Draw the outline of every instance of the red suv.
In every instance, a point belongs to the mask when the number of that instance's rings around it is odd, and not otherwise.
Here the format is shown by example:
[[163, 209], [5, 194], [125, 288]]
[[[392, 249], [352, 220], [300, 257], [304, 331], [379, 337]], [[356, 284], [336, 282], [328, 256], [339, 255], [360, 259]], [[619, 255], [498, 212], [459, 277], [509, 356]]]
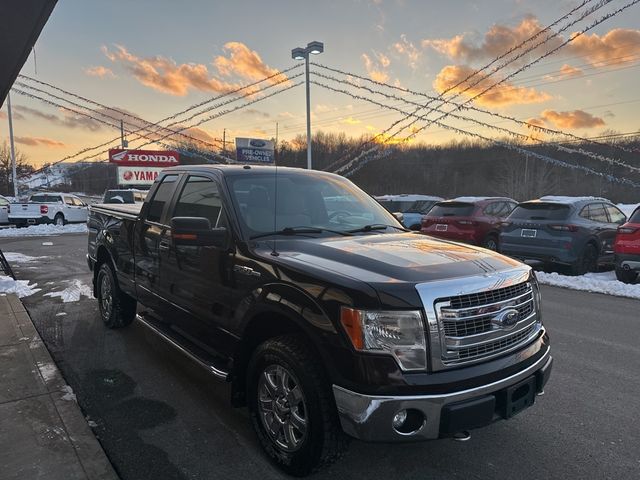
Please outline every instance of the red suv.
[[640, 206], [632, 214], [627, 222], [618, 228], [614, 244], [615, 262], [616, 275], [619, 280], [626, 283], [633, 283], [636, 279], [640, 270]]
[[503, 197], [459, 197], [454, 199], [437, 203], [422, 220], [421, 233], [446, 239], [474, 244], [493, 250], [498, 250], [498, 245], [500, 229], [500, 224], [518, 204], [515, 200]]

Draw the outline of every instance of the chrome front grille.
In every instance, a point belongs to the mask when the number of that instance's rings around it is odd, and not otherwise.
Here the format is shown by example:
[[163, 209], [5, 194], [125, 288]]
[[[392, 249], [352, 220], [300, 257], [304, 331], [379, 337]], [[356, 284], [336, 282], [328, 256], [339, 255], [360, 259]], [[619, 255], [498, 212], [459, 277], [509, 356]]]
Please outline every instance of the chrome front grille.
[[[481, 360], [507, 352], [527, 343], [537, 335], [541, 327], [536, 314], [535, 294], [531, 282], [525, 281], [508, 287], [443, 298], [435, 299], [435, 309], [441, 334], [441, 361], [446, 366]], [[510, 311], [510, 324], [506, 323], [504, 319]], [[517, 316], [512, 312], [517, 311]]]

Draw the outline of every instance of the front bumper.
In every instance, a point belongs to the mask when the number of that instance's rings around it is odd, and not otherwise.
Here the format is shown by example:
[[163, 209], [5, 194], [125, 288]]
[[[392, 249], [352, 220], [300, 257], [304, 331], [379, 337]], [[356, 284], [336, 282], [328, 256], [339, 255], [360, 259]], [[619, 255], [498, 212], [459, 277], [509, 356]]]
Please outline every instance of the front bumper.
[[[546, 353], [534, 363], [520, 372], [494, 382], [474, 388], [445, 394], [410, 396], [373, 396], [360, 394], [335, 385], [333, 390], [342, 427], [347, 434], [356, 438], [367, 441], [389, 442], [437, 439], [468, 429], [481, 427], [501, 418], [507, 418], [512, 415], [505, 411], [504, 400], [511, 387], [522, 382], [528, 383], [535, 389], [535, 393], [541, 393], [550, 375], [553, 361], [548, 347]], [[410, 433], [402, 433], [393, 427], [392, 420], [399, 411], [408, 409], [415, 410], [424, 418], [420, 427]], [[531, 404], [535, 396], [532, 391]]]

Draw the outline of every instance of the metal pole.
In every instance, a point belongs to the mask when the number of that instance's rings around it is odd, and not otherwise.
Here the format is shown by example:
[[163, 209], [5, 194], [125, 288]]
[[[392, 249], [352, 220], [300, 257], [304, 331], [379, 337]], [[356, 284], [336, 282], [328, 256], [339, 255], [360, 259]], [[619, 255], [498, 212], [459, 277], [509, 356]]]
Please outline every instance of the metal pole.
[[226, 129], [227, 128], [223, 129], [223, 143], [222, 152], [223, 156], [226, 155]]
[[125, 147], [124, 132], [123, 121], [121, 118], [120, 122], [121, 138], [121, 148], [124, 149]]
[[10, 95], [8, 92], [7, 97], [8, 119], [9, 128], [10, 144], [10, 149], [12, 168], [12, 176], [14, 191], [14, 196], [17, 202], [18, 193], [17, 178], [16, 166], [15, 151], [13, 131], [12, 120], [12, 113]]
[[306, 103], [307, 125], [307, 169], [312, 169], [311, 137], [311, 130], [310, 107], [310, 92], [309, 69], [309, 53], [307, 52], [305, 57], [306, 75]]

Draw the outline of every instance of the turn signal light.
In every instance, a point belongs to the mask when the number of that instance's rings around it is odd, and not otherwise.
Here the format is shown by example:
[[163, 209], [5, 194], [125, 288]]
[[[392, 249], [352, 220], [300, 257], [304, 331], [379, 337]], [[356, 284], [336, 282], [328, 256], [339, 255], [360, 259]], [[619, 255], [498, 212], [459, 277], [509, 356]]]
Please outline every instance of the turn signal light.
[[364, 346], [364, 341], [362, 329], [362, 325], [360, 319], [360, 311], [346, 307], [342, 307], [341, 312], [341, 322], [346, 332], [354, 346], [357, 350], [362, 350]]

